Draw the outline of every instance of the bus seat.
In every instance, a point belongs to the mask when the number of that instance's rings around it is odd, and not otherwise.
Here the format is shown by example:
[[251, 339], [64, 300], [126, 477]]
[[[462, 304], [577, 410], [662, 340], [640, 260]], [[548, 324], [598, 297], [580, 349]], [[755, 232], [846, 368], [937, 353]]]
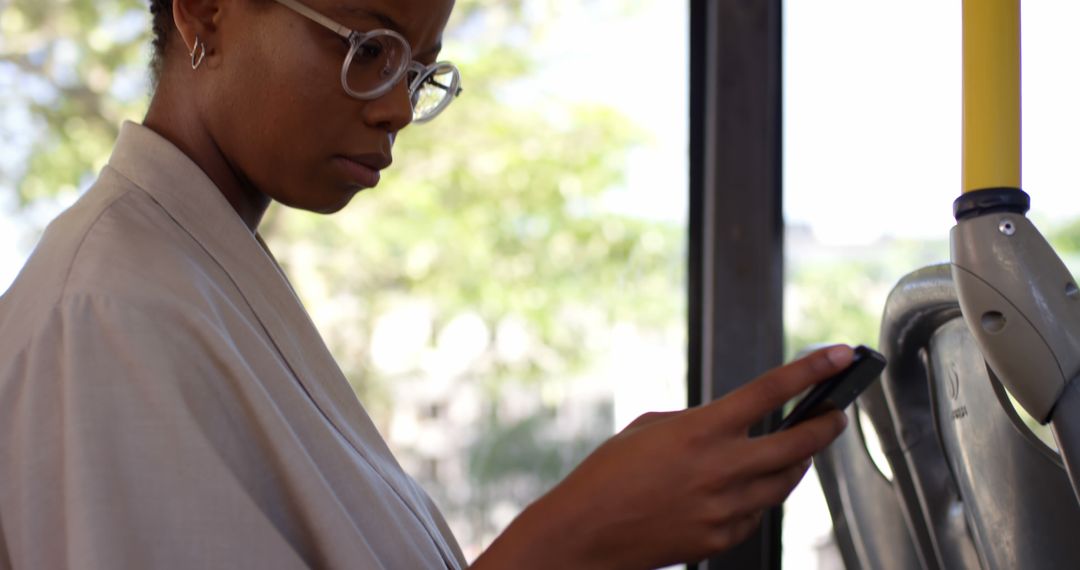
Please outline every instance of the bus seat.
[[[845, 567], [849, 570], [918, 570], [924, 567], [909, 531], [909, 527], [892, 483], [878, 468], [870, 457], [865, 440], [876, 435], [862, 433], [858, 410], [869, 394], [865, 395], [847, 410], [849, 426], [833, 444], [815, 456], [814, 462], [832, 518], [834, 532]], [[884, 397], [876, 383], [872, 389], [880, 399]]]
[[1076, 538], [1080, 523], [1080, 506], [1075, 499], [1071, 483], [1060, 456], [1032, 433], [1017, 414], [1005, 390], [986, 365], [976, 341], [962, 319], [954, 319], [938, 328], [930, 340], [928, 355], [933, 381], [932, 399], [936, 410], [937, 427], [946, 456], [963, 500], [965, 514], [984, 568], [991, 570], [1023, 568], [1056, 569], [1076, 568], [1080, 563], [1080, 541]]
[[[931, 400], [931, 378], [926, 356], [932, 336], [943, 325], [961, 317], [949, 266], [944, 264], [924, 268], [906, 276], [896, 285], [888, 297], [883, 315], [879, 348], [889, 360], [880, 384], [886, 401], [898, 450], [890, 457], [896, 491], [912, 526], [912, 536], [928, 570], [980, 568], [979, 558], [965, 518], [963, 503], [935, 428], [934, 411]], [[881, 434], [884, 412], [880, 410], [870, 416]]]

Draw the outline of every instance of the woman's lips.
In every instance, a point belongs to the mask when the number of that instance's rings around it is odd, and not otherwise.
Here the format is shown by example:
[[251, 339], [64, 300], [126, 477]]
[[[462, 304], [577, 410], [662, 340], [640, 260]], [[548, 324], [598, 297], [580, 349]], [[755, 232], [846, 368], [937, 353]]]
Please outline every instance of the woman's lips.
[[368, 188], [376, 187], [380, 180], [380, 172], [376, 169], [355, 160], [340, 156], [334, 158], [334, 160], [346, 174], [352, 180], [359, 185]]

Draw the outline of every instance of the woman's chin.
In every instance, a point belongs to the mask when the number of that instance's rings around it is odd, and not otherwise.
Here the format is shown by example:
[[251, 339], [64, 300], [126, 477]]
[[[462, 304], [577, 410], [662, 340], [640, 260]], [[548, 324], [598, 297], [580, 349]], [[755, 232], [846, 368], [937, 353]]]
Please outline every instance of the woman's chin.
[[316, 192], [286, 199], [278, 199], [277, 201], [288, 207], [320, 214], [334, 214], [346, 207], [357, 193], [364, 189], [362, 186], [350, 185], [342, 189], [328, 192]]

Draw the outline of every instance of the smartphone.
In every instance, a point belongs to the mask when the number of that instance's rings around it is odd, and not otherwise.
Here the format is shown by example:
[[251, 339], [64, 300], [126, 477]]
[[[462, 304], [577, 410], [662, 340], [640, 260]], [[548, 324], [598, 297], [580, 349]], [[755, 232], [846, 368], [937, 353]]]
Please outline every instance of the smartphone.
[[835, 409], [843, 410], [879, 377], [886, 365], [886, 359], [881, 353], [861, 345], [854, 348], [854, 358], [851, 364], [844, 370], [814, 386], [793, 408], [781, 422], [776, 431], [787, 429], [801, 422]]

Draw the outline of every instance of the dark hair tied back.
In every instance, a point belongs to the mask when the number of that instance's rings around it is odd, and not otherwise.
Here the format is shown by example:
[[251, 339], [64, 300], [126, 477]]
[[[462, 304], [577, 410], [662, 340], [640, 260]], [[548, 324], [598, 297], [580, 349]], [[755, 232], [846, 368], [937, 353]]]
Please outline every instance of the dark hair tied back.
[[153, 51], [151, 63], [151, 71], [152, 83], [156, 86], [163, 70], [165, 52], [169, 37], [174, 27], [172, 12], [172, 0], [149, 0], [152, 19], [153, 42], [152, 43]]

